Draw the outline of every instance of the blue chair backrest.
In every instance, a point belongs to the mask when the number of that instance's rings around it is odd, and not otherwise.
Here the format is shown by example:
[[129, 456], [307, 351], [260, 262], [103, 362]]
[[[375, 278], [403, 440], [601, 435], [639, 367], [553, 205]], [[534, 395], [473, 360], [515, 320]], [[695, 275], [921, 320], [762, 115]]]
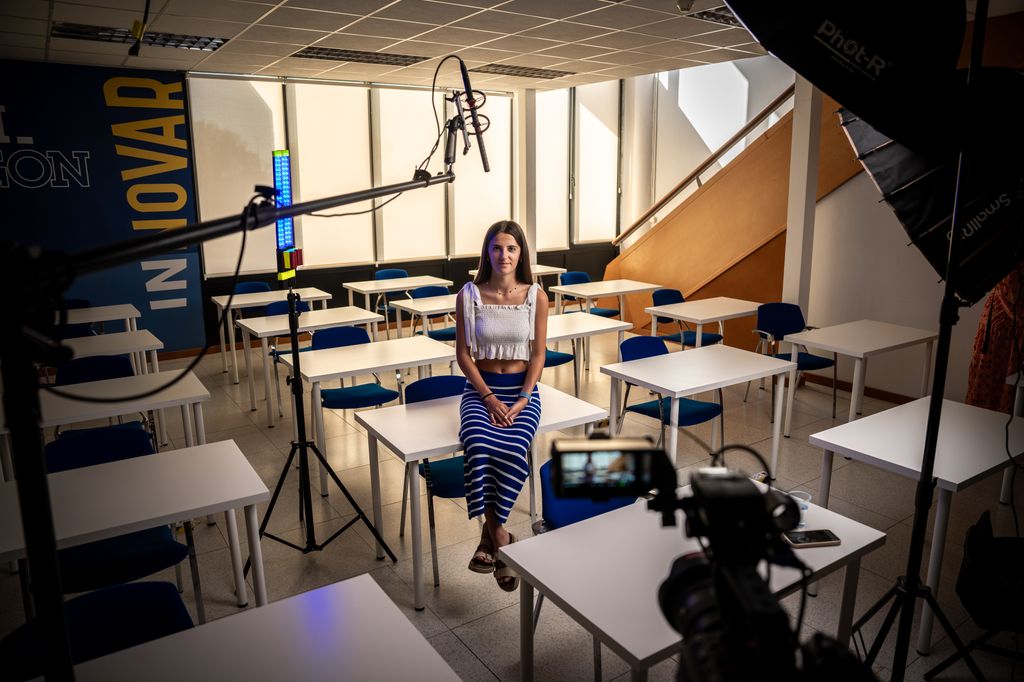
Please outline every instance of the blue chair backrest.
[[[408, 277], [408, 273], [405, 269], [399, 268], [383, 268], [376, 271], [373, 279], [378, 280], [404, 278]], [[389, 292], [384, 294], [384, 298], [389, 301], [401, 296], [403, 292]]]
[[440, 398], [460, 395], [464, 392], [466, 385], [466, 380], [464, 376], [444, 375], [439, 375], [418, 380], [409, 384], [405, 388], [405, 400], [407, 404]]
[[627, 497], [623, 498], [612, 498], [606, 501], [597, 502], [583, 498], [559, 498], [555, 496], [552, 479], [552, 464], [550, 460], [541, 465], [540, 475], [542, 502], [542, 516], [550, 527], [559, 528], [603, 514], [634, 503], [636, 498]]
[[[652, 297], [654, 306], [659, 306], [686, 302], [680, 290], [667, 288], [657, 290], [653, 292]], [[672, 319], [658, 316], [658, 324], [673, 322]]]
[[134, 374], [130, 360], [125, 356], [109, 356], [100, 355], [74, 359], [57, 367], [55, 385], [68, 385], [100, 380], [132, 376]]
[[[267, 304], [264, 310], [265, 316], [271, 316], [288, 314], [289, 310], [288, 301], [277, 301]], [[300, 300], [297, 305], [297, 309], [300, 313], [309, 312], [310, 308], [310, 304], [304, 300]]]
[[48, 473], [52, 473], [147, 455], [154, 453], [152, 440], [149, 434], [141, 428], [126, 425], [64, 431], [57, 439], [47, 444], [44, 449]]
[[313, 335], [311, 349], [316, 350], [370, 343], [370, 338], [366, 330], [360, 327], [345, 326], [317, 330]]
[[411, 295], [414, 299], [440, 296], [444, 296], [450, 293], [447, 287], [439, 285], [425, 285], [412, 290]]
[[[562, 285], [570, 285], [588, 283], [592, 281], [590, 277], [586, 272], [578, 271], [568, 271], [559, 275], [559, 283]], [[564, 295], [563, 298], [567, 301], [573, 301], [578, 300], [573, 296]]]
[[261, 281], [238, 282], [234, 289], [234, 294], [240, 294], [261, 293], [271, 291], [271, 287], [269, 283]]
[[[62, 339], [89, 336], [95, 334], [92, 323], [84, 323], [82, 324], [66, 324], [58, 329], [58, 334]], [[91, 303], [88, 299], [71, 298], [61, 300], [59, 309], [63, 311], [90, 307]]]
[[763, 304], [758, 307], [756, 329], [770, 333], [777, 340], [782, 340], [786, 335], [796, 333], [804, 330], [806, 325], [803, 315], [798, 305], [789, 303], [776, 302]]
[[620, 346], [621, 361], [628, 361], [666, 354], [668, 353], [668, 349], [665, 343], [660, 337], [644, 336], [637, 336], [624, 340]]

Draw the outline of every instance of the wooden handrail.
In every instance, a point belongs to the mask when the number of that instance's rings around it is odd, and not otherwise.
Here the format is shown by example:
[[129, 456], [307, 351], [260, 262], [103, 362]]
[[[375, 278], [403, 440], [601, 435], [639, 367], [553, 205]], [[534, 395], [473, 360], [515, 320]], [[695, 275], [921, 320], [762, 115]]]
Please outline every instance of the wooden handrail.
[[749, 122], [709, 156], [706, 160], [690, 173], [625, 230], [611, 241], [612, 246], [617, 246], [624, 240], [648, 221], [683, 190], [709, 168], [737, 142], [746, 136], [794, 93], [796, 84], [790, 86], [764, 108]]

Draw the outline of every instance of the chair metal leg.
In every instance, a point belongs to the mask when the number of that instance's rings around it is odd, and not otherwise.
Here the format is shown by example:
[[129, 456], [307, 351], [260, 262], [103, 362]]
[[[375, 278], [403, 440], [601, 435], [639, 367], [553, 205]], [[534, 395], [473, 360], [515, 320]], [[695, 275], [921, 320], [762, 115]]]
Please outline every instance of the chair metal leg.
[[544, 602], [544, 595], [538, 591], [536, 594], [536, 602], [534, 607], [533, 618], [533, 626], [535, 633], [538, 624], [541, 608]]
[[[750, 382], [749, 380], [746, 384], [743, 402], [747, 402], [748, 396], [749, 394]], [[759, 340], [757, 345], [754, 351], [756, 353], [761, 353], [762, 349], [763, 340]], [[763, 380], [761, 380], [760, 388], [763, 389]]]
[[198, 622], [202, 624], [206, 622], [205, 608], [199, 574], [194, 541], [193, 532], [191, 521], [187, 520], [184, 523], [184, 528], [186, 539], [194, 592], [196, 613]]
[[[401, 510], [399, 536], [404, 538], [405, 529], [406, 515], [408, 504], [408, 486], [403, 486], [403, 494]], [[406, 466], [405, 476], [404, 480], [408, 480], [408, 468], [414, 464], [412, 463], [407, 463]]]
[[834, 420], [836, 417], [837, 393], [837, 381], [838, 359], [838, 353], [833, 353], [833, 381], [832, 404], [832, 419]]
[[439, 587], [439, 576], [434, 512], [433, 497], [432, 491], [428, 484], [427, 491], [427, 500], [429, 528], [434, 582], [434, 587]]

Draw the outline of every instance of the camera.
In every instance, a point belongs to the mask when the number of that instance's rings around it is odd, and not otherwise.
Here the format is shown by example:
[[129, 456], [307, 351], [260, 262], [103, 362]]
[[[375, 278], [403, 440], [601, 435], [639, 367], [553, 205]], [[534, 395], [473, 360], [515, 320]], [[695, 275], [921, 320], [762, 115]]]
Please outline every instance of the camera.
[[[760, 486], [739, 472], [722, 467], [701, 468], [691, 474], [690, 495], [678, 498], [676, 472], [665, 453], [646, 438], [559, 439], [552, 444], [552, 473], [555, 495], [563, 497], [586, 497], [598, 501], [627, 496], [647, 497], [649, 510], [662, 514], [662, 526], [675, 525], [679, 508], [685, 513], [685, 535], [701, 539], [703, 550], [678, 557], [657, 592], [661, 612], [683, 639], [684, 646], [678, 679], [699, 682], [820, 679], [847, 681], [874, 680], [872, 673], [834, 640], [818, 633], [802, 646], [784, 611], [757, 569], [762, 562], [796, 568], [807, 578], [809, 571], [781, 535], [797, 526], [801, 514], [795, 501], [783, 492]], [[758, 454], [745, 446], [726, 446], [712, 461], [728, 449], [737, 448]]]

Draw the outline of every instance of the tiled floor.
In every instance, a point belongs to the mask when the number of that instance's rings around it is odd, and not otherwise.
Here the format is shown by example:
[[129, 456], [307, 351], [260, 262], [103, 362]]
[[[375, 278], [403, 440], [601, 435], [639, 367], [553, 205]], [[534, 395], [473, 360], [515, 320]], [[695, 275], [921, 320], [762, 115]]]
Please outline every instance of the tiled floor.
[[[273, 601], [368, 571], [464, 680], [518, 680], [518, 595], [499, 591], [492, 577], [465, 570], [480, 531], [476, 520], [467, 520], [464, 500], [435, 499], [441, 587], [427, 590], [427, 609], [417, 613], [412, 608], [411, 540], [398, 536], [403, 466], [382, 446], [380, 456], [386, 540], [398, 557], [398, 564], [375, 561], [370, 532], [358, 523], [321, 551], [304, 554], [265, 538], [263, 548], [269, 595]], [[837, 456], [833, 473], [830, 505], [834, 510], [888, 533], [886, 545], [862, 561], [857, 603], [857, 616], [878, 599], [905, 570], [913, 512], [914, 482]], [[197, 371], [213, 398], [203, 406], [209, 441], [234, 439], [272, 490], [284, 466], [293, 430], [288, 417], [268, 430], [261, 397], [258, 411], [249, 411], [246, 382], [233, 386], [216, 353], [202, 360]], [[953, 591], [965, 531], [985, 508], [991, 510], [997, 534], [1013, 534], [1014, 520], [1009, 507], [997, 505], [1000, 477], [996, 475], [954, 496], [939, 600], [964, 639], [978, 634]], [[809, 435], [843, 421], [849, 405], [841, 392], [838, 423], [831, 419], [831, 392], [809, 384], [797, 392], [792, 437], [781, 444], [778, 487], [818, 490], [821, 454], [806, 441]], [[544, 607], [536, 638], [537, 679], [588, 679], [592, 677], [591, 639], [585, 630], [548, 602]], [[359, 505], [370, 512], [370, 487], [366, 437], [348, 412], [327, 413], [328, 459]], [[199, 564], [209, 619], [237, 614], [223, 523], [196, 528]], [[750, 402], [743, 403], [743, 385], [726, 389], [726, 441], [750, 444], [766, 457], [770, 455], [769, 393], [751, 388]], [[834, 574], [820, 584], [818, 597], [809, 599], [804, 636], [815, 630], [834, 634], [841, 575]], [[290, 472], [268, 529], [298, 544], [305, 544], [298, 517], [296, 475]], [[593, 342], [592, 368], [582, 383], [581, 398], [607, 406], [610, 382], [596, 368], [614, 359], [614, 337], [606, 335]], [[329, 497], [314, 496], [315, 533], [321, 542], [355, 514], [341, 493], [333, 488]], [[704, 425], [682, 431], [676, 458], [681, 474], [706, 463], [710, 426]], [[0, 572], [0, 636], [19, 624], [23, 617], [17, 575]], [[916, 680], [950, 651], [951, 643], [936, 624], [932, 656], [922, 658], [910, 647], [906, 679]], [[1011, 667], [1007, 660], [980, 653], [976, 658], [990, 679], [1009, 679]], [[529, 537], [528, 495], [522, 495], [508, 526], [514, 534]], [[606, 679], [629, 679], [627, 665], [605, 647], [602, 670]], [[655, 422], [634, 415], [625, 419], [624, 435], [658, 435]], [[571, 364], [546, 371], [542, 380], [571, 392]], [[896, 630], [892, 630], [875, 667], [880, 679], [888, 679]], [[675, 679], [677, 663], [671, 659], [652, 669], [651, 679]], [[183, 446], [178, 415], [168, 412], [168, 426], [176, 447]], [[971, 680], [967, 667], [957, 663], [939, 680]], [[892, 405], [867, 397], [864, 413], [881, 411]], [[733, 455], [728, 462], [752, 473], [760, 467]], [[578, 430], [544, 436], [540, 452], [546, 452], [553, 437], [581, 434]], [[869, 645], [882, 617], [876, 617], [864, 634]], [[186, 574], [184, 599], [193, 608], [191, 583]], [[785, 607], [795, 615], [799, 596], [786, 598]], [[186, 360], [162, 363], [162, 370], [185, 366]], [[1024, 500], [1024, 482], [1017, 480], [1016, 497]], [[262, 372], [257, 370], [257, 396], [262, 396]], [[649, 398], [634, 390], [631, 402]], [[158, 577], [174, 580], [171, 570]]]

